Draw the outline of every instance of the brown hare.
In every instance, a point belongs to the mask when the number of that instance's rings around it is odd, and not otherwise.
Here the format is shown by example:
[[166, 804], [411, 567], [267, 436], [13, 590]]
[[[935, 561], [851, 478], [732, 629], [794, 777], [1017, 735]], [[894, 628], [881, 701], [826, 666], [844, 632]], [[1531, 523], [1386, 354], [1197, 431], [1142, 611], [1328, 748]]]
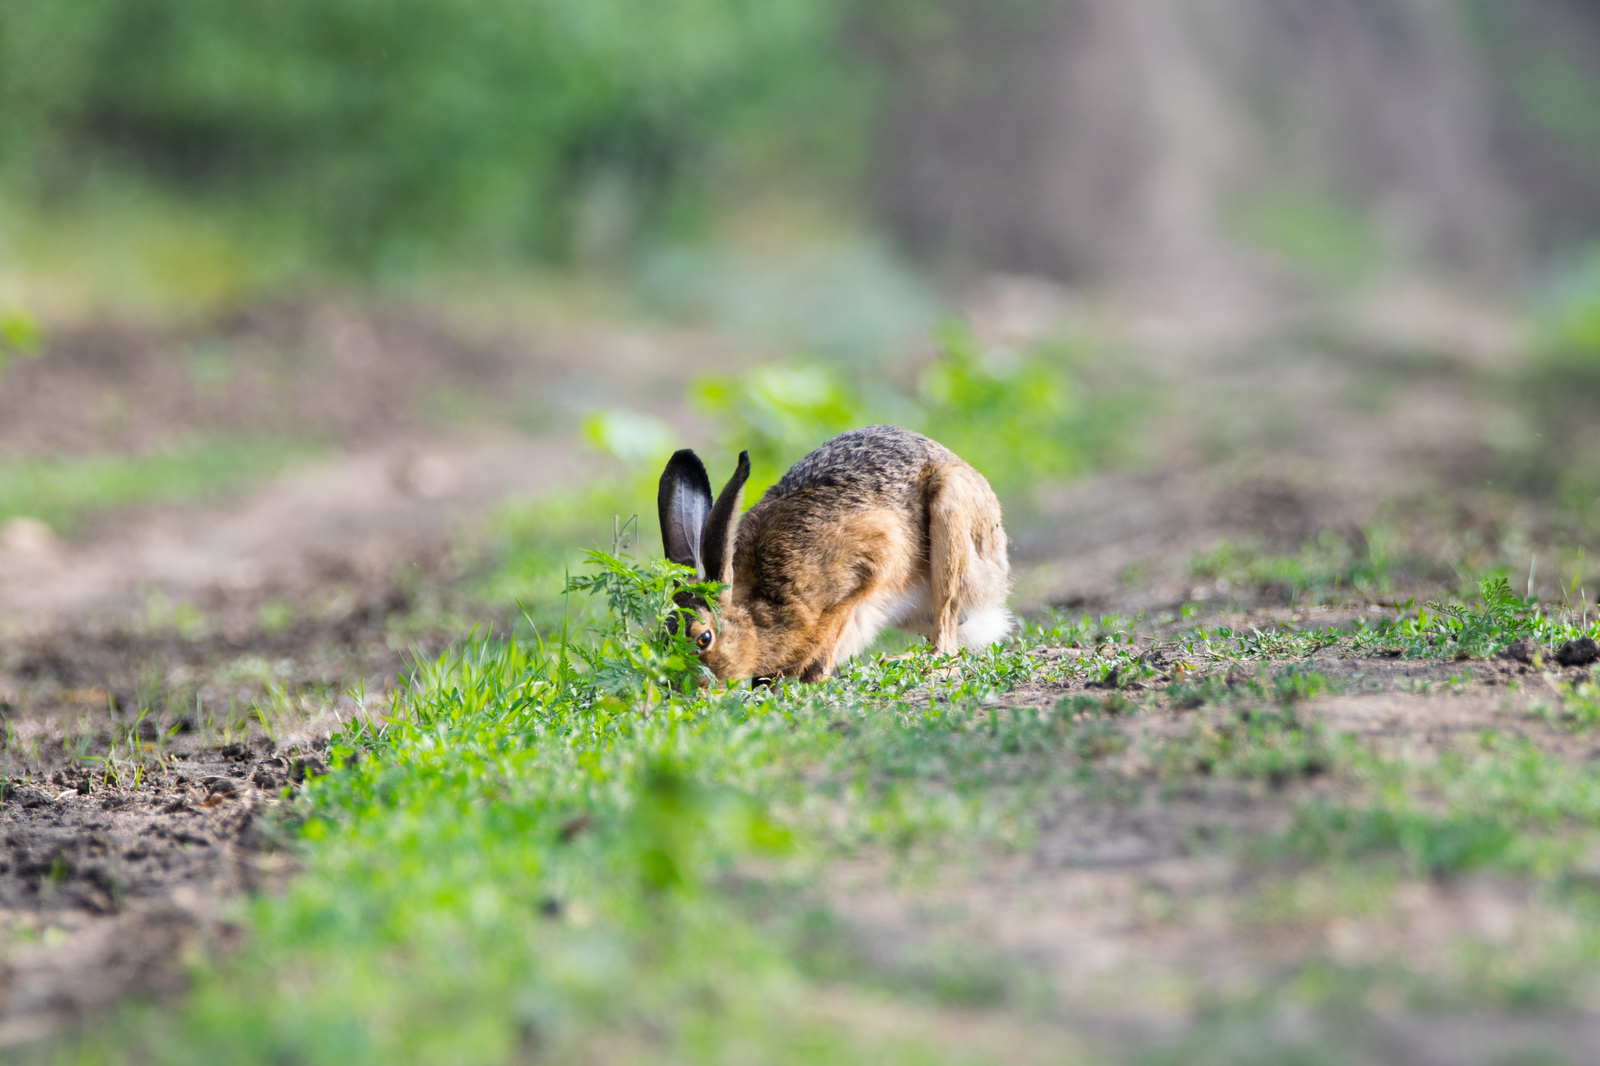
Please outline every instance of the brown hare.
[[714, 502], [705, 466], [691, 449], [674, 453], [661, 478], [658, 502], [666, 557], [726, 586], [714, 615], [702, 601], [688, 618], [688, 632], [705, 664], [718, 679], [796, 677], [807, 682], [825, 679], [837, 665], [869, 645], [884, 627], [895, 626], [927, 636], [940, 654], [992, 644], [1010, 632], [1015, 622], [1005, 605], [1011, 579], [999, 502], [984, 477], [945, 447], [921, 435], [893, 426], [872, 426], [843, 433], [801, 459], [741, 519], [738, 515], [749, 470], [748, 453], [741, 453], [735, 473]]

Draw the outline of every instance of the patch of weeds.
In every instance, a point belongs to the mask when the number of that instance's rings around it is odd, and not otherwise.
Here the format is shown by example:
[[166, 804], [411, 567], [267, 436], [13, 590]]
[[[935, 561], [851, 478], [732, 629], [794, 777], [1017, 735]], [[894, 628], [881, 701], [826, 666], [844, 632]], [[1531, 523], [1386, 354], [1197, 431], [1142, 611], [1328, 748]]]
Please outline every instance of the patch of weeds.
[[1163, 690], [1175, 709], [1192, 710], [1211, 704], [1221, 703], [1232, 695], [1233, 691], [1222, 674], [1208, 674], [1195, 680], [1174, 681]]
[[1220, 589], [1254, 589], [1258, 594], [1295, 603], [1310, 592], [1314, 600], [1338, 599], [1347, 590], [1369, 596], [1388, 594], [1394, 586], [1386, 532], [1378, 527], [1364, 532], [1364, 543], [1357, 549], [1333, 531], [1323, 531], [1315, 541], [1305, 543], [1297, 556], [1268, 554], [1257, 545], [1224, 540], [1210, 551], [1192, 555], [1189, 569], [1195, 578], [1216, 581]]
[[1235, 671], [1226, 675], [1208, 674], [1203, 677], [1172, 682], [1164, 690], [1175, 709], [1192, 710], [1206, 705], [1245, 700], [1269, 700], [1283, 707], [1314, 698], [1335, 690], [1333, 683], [1322, 673], [1291, 666], [1273, 673], [1244, 676]]
[[1600, 725], [1600, 686], [1591, 680], [1572, 683], [1564, 682], [1559, 685], [1560, 704], [1543, 704], [1539, 707], [1542, 716], [1575, 732], [1587, 733], [1595, 731]]
[[1329, 1031], [1336, 1028], [1325, 1019], [1312, 1017], [1312, 1033], [1297, 1037], [1285, 1035], [1282, 1017], [1286, 1005], [1272, 995], [1264, 994], [1239, 1002], [1216, 1006], [1200, 1015], [1188, 1035], [1167, 1048], [1143, 1054], [1134, 1061], [1140, 1066], [1348, 1066], [1367, 1061], [1360, 1053], [1365, 1040], [1361, 1033], [1339, 1033], [1336, 1040]]
[[1333, 686], [1324, 674], [1312, 671], [1302, 671], [1295, 667], [1291, 667], [1273, 676], [1271, 681], [1273, 698], [1281, 705], [1288, 706], [1301, 701], [1312, 699], [1332, 691]]
[[806, 974], [815, 979], [852, 984], [925, 1000], [940, 1006], [990, 1008], [1037, 998], [1047, 980], [1011, 958], [992, 955], [977, 947], [949, 940], [903, 949], [890, 960], [878, 959], [864, 949], [861, 933], [821, 908], [806, 911], [791, 933], [797, 962]]
[[293, 608], [288, 604], [278, 600], [269, 600], [261, 606], [259, 613], [259, 624], [263, 633], [272, 634], [280, 632], [290, 627], [295, 620]]
[[1263, 781], [1278, 788], [1293, 780], [1328, 772], [1334, 764], [1334, 753], [1319, 724], [1302, 721], [1288, 708], [1280, 710], [1244, 710], [1212, 720], [1197, 720], [1186, 737], [1159, 745], [1151, 755], [1163, 779], [1170, 782], [1192, 775]]
[[1484, 733], [1474, 751], [1449, 750], [1431, 764], [1388, 758], [1347, 745], [1340, 759], [1349, 778], [1364, 785], [1361, 801], [1341, 802], [1317, 799], [1298, 810], [1295, 825], [1277, 845], [1291, 852], [1322, 861], [1398, 852], [1415, 872], [1441, 877], [1484, 866], [1554, 880], [1570, 874], [1600, 833], [1600, 765], [1571, 765], [1558, 756], [1545, 754], [1529, 740]]
[[1140, 709], [1140, 705], [1120, 692], [1114, 692], [1106, 696], [1076, 695], [1064, 697], [1057, 702], [1056, 712], [1074, 718], [1127, 715], [1137, 713]]
[[1356, 633], [1356, 647], [1365, 649], [1395, 647], [1406, 657], [1484, 658], [1503, 650], [1524, 637], [1539, 647], [1552, 647], [1600, 632], [1600, 619], [1592, 623], [1568, 610], [1542, 606], [1534, 595], [1517, 596], [1504, 576], [1490, 576], [1479, 581], [1479, 602], [1476, 606], [1430, 601], [1413, 616]]
[[1226, 625], [1212, 629], [1202, 625], [1194, 628], [1182, 642], [1188, 654], [1212, 657], [1229, 657], [1256, 660], [1302, 658], [1341, 641], [1343, 635], [1333, 630], [1304, 630], [1296, 627], [1280, 625], [1267, 629], [1252, 627], [1247, 631], [1237, 631]]
[[1130, 745], [1126, 734], [1113, 723], [1101, 720], [1090, 720], [1079, 725], [1072, 731], [1071, 744], [1073, 753], [1083, 762], [1093, 763], [1124, 753]]

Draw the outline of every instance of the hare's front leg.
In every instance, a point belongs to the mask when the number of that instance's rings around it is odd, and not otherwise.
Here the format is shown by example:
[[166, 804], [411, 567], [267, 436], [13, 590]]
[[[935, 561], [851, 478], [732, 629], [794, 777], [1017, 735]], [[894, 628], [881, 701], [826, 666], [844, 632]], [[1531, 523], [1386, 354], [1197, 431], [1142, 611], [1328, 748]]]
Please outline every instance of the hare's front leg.
[[837, 650], [844, 630], [854, 612], [855, 604], [854, 600], [827, 608], [818, 619], [806, 644], [808, 648], [813, 650], [813, 657], [799, 669], [799, 680], [808, 683], [820, 682], [830, 676], [837, 662]]

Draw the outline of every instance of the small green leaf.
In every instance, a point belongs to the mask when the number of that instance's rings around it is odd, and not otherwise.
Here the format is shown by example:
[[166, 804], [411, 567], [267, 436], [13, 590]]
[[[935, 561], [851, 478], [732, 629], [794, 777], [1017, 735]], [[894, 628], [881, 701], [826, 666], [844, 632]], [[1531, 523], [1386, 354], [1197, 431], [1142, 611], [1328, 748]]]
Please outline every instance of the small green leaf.
[[37, 355], [43, 344], [43, 334], [37, 323], [29, 316], [20, 310], [12, 309], [0, 312], [0, 352], [32, 356]]

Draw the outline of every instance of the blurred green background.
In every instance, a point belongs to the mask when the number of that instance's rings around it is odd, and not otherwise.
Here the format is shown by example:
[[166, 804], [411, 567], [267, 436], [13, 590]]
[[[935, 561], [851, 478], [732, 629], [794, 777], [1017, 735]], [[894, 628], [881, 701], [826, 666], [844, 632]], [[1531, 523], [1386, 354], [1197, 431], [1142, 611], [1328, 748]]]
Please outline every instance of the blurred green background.
[[[695, 412], [753, 437], [764, 477], [821, 434], [865, 418], [908, 419], [953, 438], [1001, 482], [1064, 478], [1104, 464], [1114, 407], [1081, 386], [1076, 368], [1150, 346], [1163, 321], [1196, 346], [1272, 331], [1326, 308], [1322, 346], [1427, 352], [1504, 373], [1520, 408], [1497, 440], [1499, 473], [1523, 488], [1586, 507], [1593, 417], [1600, 409], [1593, 308], [1600, 305], [1600, 107], [1600, 12], [1576, 0], [1369, 4], [1351, 0], [1157, 0], [1140, 13], [1112, 0], [278, 0], [12, 0], [0, 9], [0, 363], [46, 350], [62, 329], [111, 317], [208, 330], [273, 301], [397, 297], [481, 330], [533, 317], [691, 327], [741, 350], [689, 392]], [[1368, 308], [1420, 288], [1449, 294], [1426, 315], [1395, 298], [1377, 340], [1359, 324]], [[1470, 319], [1484, 308], [1529, 329], [1515, 342], [1477, 344]], [[1034, 329], [1023, 290], [990, 283], [1021, 277], [1045, 292], [1054, 320]], [[942, 326], [986, 300], [996, 319], [962, 342]], [[253, 357], [233, 337], [221, 373]], [[605, 396], [568, 403], [582, 417], [607, 408]], [[8, 444], [1, 451], [31, 456], [61, 450]]]
[[61, 264], [76, 239], [82, 259], [115, 260], [124, 244], [131, 273], [168, 273], [171, 283], [218, 299], [331, 271], [370, 279], [454, 266], [633, 266], [641, 248], [709, 236], [732, 216], [782, 217], [803, 202], [802, 223], [878, 232], [936, 274], [1020, 269], [1094, 287], [1160, 272], [1226, 268], [1217, 250], [1239, 244], [1316, 284], [1354, 285], [1395, 259], [1510, 288], [1527, 284], [1550, 254], [1583, 246], [1600, 227], [1599, 14], [1572, 0], [1389, 5], [1231, 0], [1205, 8], [1155, 3], [1147, 17], [1167, 33], [1139, 35], [1127, 9], [1101, 0], [658, 0], [234, 0], [11, 0], [0, 14], [0, 253], [10, 267]]

